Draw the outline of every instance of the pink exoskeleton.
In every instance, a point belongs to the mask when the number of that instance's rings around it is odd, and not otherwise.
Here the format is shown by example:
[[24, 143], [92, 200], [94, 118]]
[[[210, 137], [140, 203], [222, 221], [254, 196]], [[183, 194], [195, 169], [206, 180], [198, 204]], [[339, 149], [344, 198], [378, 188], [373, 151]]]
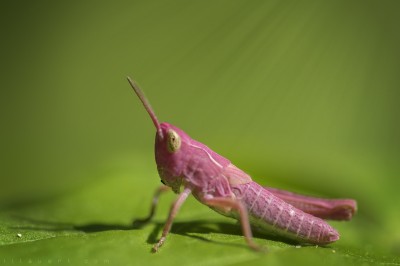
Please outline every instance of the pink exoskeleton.
[[345, 220], [350, 220], [357, 209], [356, 201], [351, 199], [323, 199], [310, 197], [272, 188], [264, 187], [253, 181], [250, 176], [232, 164], [229, 160], [218, 154], [203, 144], [191, 138], [182, 130], [168, 123], [160, 123], [145, 96], [136, 83], [128, 77], [129, 82], [150, 116], [156, 128], [155, 147], [155, 157], [158, 171], [163, 185], [156, 192], [153, 199], [149, 216], [144, 219], [136, 221], [146, 222], [150, 220], [154, 214], [159, 195], [163, 192], [172, 189], [178, 196], [171, 206], [161, 237], [152, 249], [155, 253], [164, 242], [171, 228], [174, 219], [184, 201], [191, 194], [199, 201], [222, 215], [234, 218], [240, 221], [244, 237], [248, 245], [255, 250], [259, 250], [259, 246], [253, 241], [251, 226], [265, 232], [281, 236], [302, 243], [325, 245], [337, 241], [339, 237], [339, 233], [322, 219]]

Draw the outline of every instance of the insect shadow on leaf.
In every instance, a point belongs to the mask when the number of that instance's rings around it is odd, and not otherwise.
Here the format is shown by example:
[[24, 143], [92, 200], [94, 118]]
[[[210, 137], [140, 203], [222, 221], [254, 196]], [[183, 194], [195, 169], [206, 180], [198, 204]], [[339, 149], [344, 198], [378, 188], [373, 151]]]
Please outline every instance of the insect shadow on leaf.
[[[183, 221], [185, 222], [176, 221], [173, 225], [171, 229], [171, 233], [179, 235], [185, 236], [212, 243], [216, 243], [222, 245], [228, 245], [246, 247], [241, 244], [235, 244], [224, 242], [220, 242], [205, 236], [212, 234], [218, 234], [236, 236], [242, 236], [242, 232], [238, 223], [221, 222], [215, 222], [208, 220], [197, 220], [195, 221]], [[266, 235], [262, 232], [258, 232], [256, 228], [254, 228], [254, 238], [264, 239], [283, 242], [287, 244], [294, 245], [298, 245], [298, 242], [283, 237], [272, 235]], [[162, 222], [155, 221], [149, 223], [154, 225], [153, 229], [149, 235], [147, 239], [147, 244], [153, 244], [157, 242], [161, 230], [162, 230], [164, 223]], [[140, 223], [139, 227], [135, 227], [135, 229], [140, 229], [144, 227], [144, 223]]]
[[24, 226], [10, 226], [11, 229], [27, 230], [44, 231], [79, 231], [87, 233], [94, 233], [106, 231], [121, 230], [131, 230], [134, 228], [129, 225], [117, 224], [99, 223], [101, 222], [78, 225], [72, 223], [64, 222], [48, 221], [40, 219], [29, 217], [17, 215], [12, 216], [16, 221], [17, 219], [20, 223], [27, 224]]
[[[10, 226], [11, 229], [25, 230], [30, 231], [51, 231], [55, 232], [68, 231], [78, 231], [90, 234], [91, 233], [120, 230], [138, 230], [144, 227], [145, 223], [137, 223], [132, 225], [101, 223], [92, 223], [77, 225], [72, 223], [51, 221], [18, 215], [12, 215], [12, 218], [20, 223], [27, 224], [24, 226]], [[214, 243], [218, 243], [222, 245], [233, 245], [225, 242], [218, 242], [205, 237], [208, 234], [220, 234], [242, 236], [239, 224], [224, 222], [215, 222], [207, 220], [197, 220], [193, 221], [175, 222], [171, 229], [171, 233], [179, 235], [186, 236], [203, 241]], [[152, 244], [156, 243], [160, 232], [163, 226], [163, 222], [154, 221], [149, 223], [155, 225], [147, 239], [147, 243]], [[268, 239], [276, 241], [276, 240], [288, 243], [289, 244], [295, 244], [296, 242], [287, 241], [287, 239], [274, 236], [268, 236]], [[256, 231], [254, 233], [254, 237], [265, 239], [265, 235]], [[238, 244], [239, 247], [244, 245]]]

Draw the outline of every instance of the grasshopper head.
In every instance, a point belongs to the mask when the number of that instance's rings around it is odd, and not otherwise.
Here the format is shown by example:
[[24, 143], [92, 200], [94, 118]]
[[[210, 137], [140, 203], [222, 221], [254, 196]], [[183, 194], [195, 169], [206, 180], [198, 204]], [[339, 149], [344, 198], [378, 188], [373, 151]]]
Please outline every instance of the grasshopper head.
[[142, 91], [136, 83], [136, 82], [128, 77], [128, 81], [149, 115], [156, 129], [155, 152], [156, 161], [159, 174], [163, 183], [172, 188], [175, 192], [179, 192], [182, 181], [182, 174], [187, 162], [190, 153], [188, 145], [191, 139], [185, 132], [178, 128], [167, 123], [162, 123], [160, 124], [149, 102]]
[[160, 123], [160, 130], [156, 132], [155, 149], [155, 155], [158, 171], [162, 182], [166, 185], [171, 187], [175, 192], [179, 192], [180, 187], [182, 184], [182, 174], [183, 170], [186, 166], [189, 156], [189, 147], [188, 145], [191, 139], [184, 131], [168, 123]]

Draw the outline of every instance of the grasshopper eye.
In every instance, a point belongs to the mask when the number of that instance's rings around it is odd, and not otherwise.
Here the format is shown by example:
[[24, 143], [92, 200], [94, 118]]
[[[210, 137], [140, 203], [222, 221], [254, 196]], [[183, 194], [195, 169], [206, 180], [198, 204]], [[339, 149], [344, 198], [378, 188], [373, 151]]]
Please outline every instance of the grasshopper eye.
[[168, 130], [167, 135], [168, 138], [167, 143], [167, 148], [170, 153], [173, 153], [179, 150], [181, 145], [181, 139], [179, 135], [173, 130]]

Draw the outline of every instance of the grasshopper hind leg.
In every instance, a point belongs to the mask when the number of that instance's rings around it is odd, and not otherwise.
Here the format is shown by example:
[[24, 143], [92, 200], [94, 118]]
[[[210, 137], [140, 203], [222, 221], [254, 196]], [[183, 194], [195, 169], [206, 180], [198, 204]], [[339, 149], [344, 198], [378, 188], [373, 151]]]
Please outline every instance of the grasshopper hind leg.
[[217, 198], [205, 199], [204, 203], [209, 206], [220, 208], [223, 210], [232, 210], [237, 211], [242, 229], [243, 234], [246, 242], [250, 248], [256, 251], [265, 251], [265, 249], [258, 245], [253, 241], [252, 231], [251, 229], [250, 222], [247, 210], [243, 204], [240, 201], [229, 198], [219, 197]]

